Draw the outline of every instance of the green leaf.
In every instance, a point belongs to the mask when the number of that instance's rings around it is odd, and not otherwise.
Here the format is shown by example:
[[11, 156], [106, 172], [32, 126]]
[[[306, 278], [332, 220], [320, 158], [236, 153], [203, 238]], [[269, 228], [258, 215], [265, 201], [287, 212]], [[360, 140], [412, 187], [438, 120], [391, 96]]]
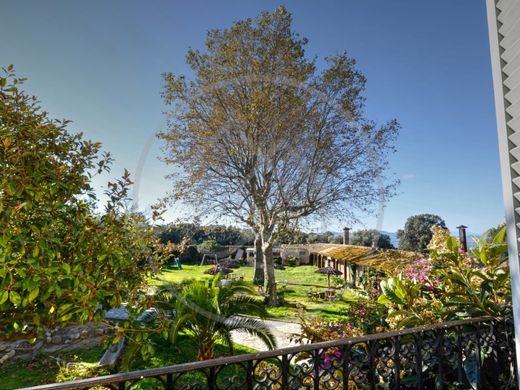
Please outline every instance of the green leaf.
[[28, 298], [28, 301], [31, 302], [38, 296], [39, 292], [39, 288], [37, 287], [30, 291]]
[[8, 299], [9, 295], [8, 291], [5, 290], [0, 293], [0, 305], [4, 304]]
[[9, 299], [12, 304], [16, 305], [20, 305], [20, 304], [22, 300], [20, 294], [15, 291], [10, 291], [9, 294]]

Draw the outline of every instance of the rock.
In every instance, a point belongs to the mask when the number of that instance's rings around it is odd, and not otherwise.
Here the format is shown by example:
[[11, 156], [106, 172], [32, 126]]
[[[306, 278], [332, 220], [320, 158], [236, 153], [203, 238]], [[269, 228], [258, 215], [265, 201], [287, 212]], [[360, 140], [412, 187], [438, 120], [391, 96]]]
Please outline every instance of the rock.
[[110, 345], [101, 358], [98, 364], [101, 366], [114, 366], [121, 355], [125, 345], [125, 337], [122, 337], [119, 342], [115, 345]]
[[79, 335], [81, 339], [85, 339], [89, 337], [90, 333], [88, 330], [82, 330]]
[[105, 315], [105, 319], [114, 321], [124, 321], [129, 319], [129, 315], [128, 312], [124, 306], [121, 306], [121, 307], [113, 309], [106, 311]]
[[62, 337], [58, 335], [54, 335], [56, 336], [53, 336], [51, 340], [52, 344], [61, 344], [62, 342]]
[[105, 335], [104, 334], [104, 330], [100, 328], [98, 328], [95, 330], [95, 334], [99, 336]]
[[0, 365], [1, 365], [11, 358], [15, 356], [16, 352], [14, 350], [10, 350], [10, 351], [3, 355], [0, 359]]
[[46, 343], [49, 344], [52, 342], [52, 338], [49, 336], [47, 336], [45, 340]]

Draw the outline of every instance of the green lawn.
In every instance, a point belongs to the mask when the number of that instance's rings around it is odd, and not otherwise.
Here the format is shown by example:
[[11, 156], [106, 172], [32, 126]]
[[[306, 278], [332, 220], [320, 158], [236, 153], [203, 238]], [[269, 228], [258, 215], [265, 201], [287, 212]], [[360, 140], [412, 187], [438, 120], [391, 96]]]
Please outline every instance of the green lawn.
[[[324, 316], [332, 320], [337, 319], [344, 319], [349, 307], [348, 304], [339, 299], [331, 302], [323, 300], [312, 301], [308, 298], [307, 293], [311, 290], [319, 291], [327, 288], [327, 276], [315, 273], [318, 267], [312, 266], [299, 266], [295, 267], [288, 267], [284, 270], [275, 270], [275, 275], [279, 291], [284, 294], [285, 304], [279, 307], [268, 307], [269, 316], [273, 318], [293, 320], [296, 318], [301, 307], [308, 314]], [[207, 278], [212, 276], [202, 273], [210, 266], [187, 265], [183, 265], [183, 269], [179, 270], [168, 267], [164, 268], [161, 273], [152, 280], [152, 284], [159, 286], [172, 283], [179, 283], [185, 280]], [[232, 274], [238, 277], [243, 276], [245, 281], [252, 281], [255, 268], [246, 266], [235, 270]], [[331, 277], [331, 282], [335, 279]]]
[[[92, 348], [54, 354], [50, 356], [41, 356], [33, 362], [11, 363], [0, 368], [0, 389], [9, 389], [67, 380], [71, 380], [75, 377], [88, 377], [110, 373], [95, 367], [96, 363], [102, 355], [103, 347], [98, 346]], [[304, 309], [307, 314], [320, 315], [332, 320], [344, 319], [348, 312], [349, 307], [347, 303], [339, 299], [333, 302], [325, 301], [312, 301], [306, 296], [309, 289], [320, 290], [327, 288], [327, 276], [315, 273], [317, 267], [311, 266], [299, 266], [297, 267], [288, 267], [284, 270], [276, 270], [276, 277], [279, 290], [284, 295], [285, 303], [282, 307], [269, 307], [268, 312], [271, 317], [280, 319], [295, 320], [300, 309]], [[138, 358], [130, 369], [134, 370], [157, 367], [188, 362], [196, 360], [196, 348], [192, 340], [187, 336], [181, 334], [175, 345], [170, 345], [160, 337], [154, 337], [155, 351], [151, 360], [146, 362]], [[151, 280], [152, 284], [159, 286], [173, 283], [177, 283], [190, 279], [198, 279], [212, 277], [203, 273], [208, 266], [185, 265], [183, 270], [166, 268], [157, 276]], [[243, 276], [245, 281], [252, 281], [254, 267], [242, 267], [234, 271], [234, 276]], [[248, 353], [254, 351], [244, 346], [237, 345], [235, 354]], [[222, 345], [217, 345], [216, 351], [218, 356], [225, 356], [227, 352]], [[65, 368], [69, 362], [80, 363], [76, 369]], [[144, 389], [153, 388], [154, 384], [143, 383], [138, 389]]]
[[[10, 363], [0, 368], [0, 389], [5, 390], [75, 379], [110, 374], [106, 369], [101, 369], [95, 366], [105, 350], [100, 346], [95, 347], [66, 352], [57, 353], [50, 355], [41, 355], [33, 362], [16, 362]], [[180, 335], [175, 345], [171, 345], [159, 337], [154, 337], [154, 353], [152, 358], [146, 362], [138, 358], [131, 367], [132, 370], [152, 368], [196, 361], [196, 347], [191, 338], [185, 335]], [[244, 346], [235, 345], [235, 355], [256, 352]], [[216, 350], [217, 356], [225, 356], [229, 353], [222, 344], [217, 344]], [[154, 388], [153, 383], [144, 383], [140, 386], [131, 389], [149, 389]], [[77, 368], [70, 368], [72, 362], [77, 364]], [[69, 369], [65, 367], [69, 362]]]

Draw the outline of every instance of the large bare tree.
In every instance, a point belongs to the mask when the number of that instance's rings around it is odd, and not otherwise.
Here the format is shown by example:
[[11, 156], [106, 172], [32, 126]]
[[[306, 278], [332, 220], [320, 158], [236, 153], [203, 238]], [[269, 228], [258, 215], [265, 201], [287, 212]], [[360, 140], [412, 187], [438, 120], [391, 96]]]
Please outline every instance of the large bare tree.
[[168, 129], [160, 134], [167, 146], [166, 161], [178, 167], [172, 177], [175, 183], [174, 197], [202, 207], [213, 213], [222, 213], [252, 227], [262, 248], [266, 290], [271, 304], [277, 303], [272, 251], [278, 228], [317, 213], [352, 219], [356, 211], [366, 210], [377, 201], [391, 195], [394, 183], [383, 182], [387, 159], [399, 127], [395, 120], [380, 126], [364, 118], [362, 93], [366, 78], [355, 68], [355, 61], [344, 54], [326, 58], [320, 71], [315, 61], [305, 58], [304, 47], [307, 41], [291, 30], [291, 16], [282, 6], [272, 13], [264, 12], [256, 18], [237, 22], [228, 29], [209, 31], [205, 51], [189, 50], [186, 58], [194, 76], [190, 79], [170, 73], [165, 75], [164, 100], [171, 108], [168, 114]]

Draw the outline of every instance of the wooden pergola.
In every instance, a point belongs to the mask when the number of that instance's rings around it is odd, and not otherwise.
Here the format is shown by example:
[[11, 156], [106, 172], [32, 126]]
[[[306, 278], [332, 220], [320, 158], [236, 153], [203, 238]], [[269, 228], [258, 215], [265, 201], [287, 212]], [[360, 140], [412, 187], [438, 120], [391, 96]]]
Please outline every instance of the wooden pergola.
[[370, 268], [386, 272], [396, 273], [405, 266], [421, 257], [418, 253], [393, 249], [383, 249], [352, 245], [332, 244], [324, 244], [317, 244], [293, 245], [293, 247], [299, 247], [308, 251], [310, 264], [320, 267], [330, 266], [340, 271], [344, 280], [353, 285], [357, 285], [361, 276]]

